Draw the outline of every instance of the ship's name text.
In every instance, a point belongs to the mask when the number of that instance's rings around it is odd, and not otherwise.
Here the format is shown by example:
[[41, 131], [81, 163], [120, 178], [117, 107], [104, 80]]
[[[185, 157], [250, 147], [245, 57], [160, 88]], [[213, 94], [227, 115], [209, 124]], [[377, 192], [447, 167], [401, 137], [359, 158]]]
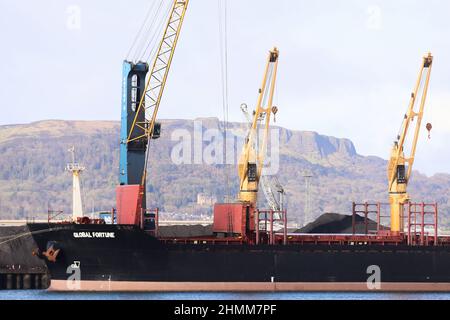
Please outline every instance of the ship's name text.
[[115, 233], [113, 232], [74, 232], [73, 234], [74, 238], [115, 238]]

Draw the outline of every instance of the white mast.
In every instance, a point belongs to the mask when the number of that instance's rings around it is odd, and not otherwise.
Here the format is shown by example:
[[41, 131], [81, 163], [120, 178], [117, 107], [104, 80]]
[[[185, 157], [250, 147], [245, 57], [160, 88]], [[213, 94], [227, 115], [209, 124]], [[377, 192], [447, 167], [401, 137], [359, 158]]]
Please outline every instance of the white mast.
[[72, 217], [73, 221], [77, 221], [77, 218], [83, 217], [83, 210], [81, 194], [80, 179], [80, 173], [85, 170], [85, 167], [75, 162], [75, 149], [73, 145], [68, 151], [72, 153], [72, 162], [66, 165], [66, 170], [71, 172], [73, 177], [73, 204]]

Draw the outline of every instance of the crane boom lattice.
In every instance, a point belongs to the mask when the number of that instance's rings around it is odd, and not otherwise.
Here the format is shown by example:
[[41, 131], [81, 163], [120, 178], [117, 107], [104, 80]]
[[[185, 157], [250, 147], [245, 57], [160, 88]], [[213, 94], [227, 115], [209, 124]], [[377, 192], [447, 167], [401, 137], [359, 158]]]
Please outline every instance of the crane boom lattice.
[[[144, 91], [146, 93], [142, 95], [136, 113], [133, 124], [128, 136], [128, 142], [140, 139], [145, 137], [149, 138], [152, 136], [155, 125], [156, 117], [164, 90], [170, 68], [178, 40], [189, 0], [176, 0], [173, 5], [170, 16], [165, 29], [163, 37], [159, 45], [156, 56], [149, 74]], [[141, 112], [145, 113], [145, 121], [138, 121], [138, 116]]]

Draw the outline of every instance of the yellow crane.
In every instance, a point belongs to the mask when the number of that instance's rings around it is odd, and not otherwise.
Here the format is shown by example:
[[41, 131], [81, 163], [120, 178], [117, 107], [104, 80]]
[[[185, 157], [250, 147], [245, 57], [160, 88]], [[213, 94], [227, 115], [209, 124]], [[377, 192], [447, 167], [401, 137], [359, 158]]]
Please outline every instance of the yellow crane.
[[[277, 48], [273, 48], [269, 53], [262, 82], [252, 120], [250, 129], [245, 139], [241, 155], [238, 164], [238, 173], [240, 181], [240, 188], [238, 196], [238, 201], [249, 203], [256, 206], [258, 186], [261, 175], [267, 144], [269, 126], [272, 112], [275, 116], [277, 112], [277, 107], [273, 106], [273, 101], [277, 72], [279, 52]], [[258, 124], [264, 121], [263, 137], [261, 143], [258, 144]]]
[[[275, 175], [267, 175], [261, 174], [260, 181], [263, 192], [270, 209], [277, 211], [283, 211], [284, 195], [284, 189]], [[241, 105], [241, 109], [249, 124], [249, 130], [252, 124], [252, 118], [248, 111], [246, 103]]]
[[[238, 201], [227, 203], [216, 203], [214, 206], [214, 215], [213, 232], [218, 235], [221, 234], [228, 236], [252, 237], [253, 232], [258, 228], [255, 217], [257, 200], [258, 186], [261, 176], [267, 144], [271, 115], [277, 113], [277, 107], [273, 106], [273, 101], [277, 71], [279, 52], [276, 47], [269, 51], [262, 84], [249, 128], [246, 135], [238, 164], [238, 171], [240, 187], [238, 195]], [[264, 123], [264, 129], [258, 131], [261, 123]], [[263, 136], [261, 140], [258, 135], [263, 130]]]
[[[408, 183], [411, 176], [419, 134], [421, 122], [423, 117], [424, 108], [428, 90], [433, 58], [432, 54], [428, 53], [423, 58], [417, 81], [413, 92], [412, 92], [408, 108], [402, 123], [399, 134], [392, 148], [387, 170], [389, 199], [391, 214], [391, 232], [395, 233], [399, 233], [403, 231], [403, 205], [409, 201], [409, 196], [407, 192]], [[409, 155], [406, 156], [404, 147], [409, 134], [410, 124], [416, 119], [414, 134], [410, 143]], [[431, 131], [431, 125], [427, 123], [427, 129]], [[418, 110], [415, 103], [420, 99]]]

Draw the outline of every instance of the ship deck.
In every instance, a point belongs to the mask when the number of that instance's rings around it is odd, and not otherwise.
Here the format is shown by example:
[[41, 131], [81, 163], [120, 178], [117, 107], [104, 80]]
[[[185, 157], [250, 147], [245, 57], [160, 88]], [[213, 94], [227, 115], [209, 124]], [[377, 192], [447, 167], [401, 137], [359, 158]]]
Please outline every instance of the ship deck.
[[[285, 235], [282, 233], [275, 233], [273, 244], [298, 245], [308, 244], [337, 245], [402, 245], [423, 246], [450, 246], [450, 236], [439, 236], [436, 238], [433, 236], [425, 236], [421, 242], [420, 236], [415, 237], [414, 241], [405, 234], [398, 235], [378, 234], [298, 234], [290, 233], [286, 234], [286, 241], [284, 241]], [[229, 237], [219, 238], [212, 236], [206, 236], [202, 237], [159, 237], [157, 238], [164, 243], [171, 244], [250, 244], [254, 242], [240, 237]]]

